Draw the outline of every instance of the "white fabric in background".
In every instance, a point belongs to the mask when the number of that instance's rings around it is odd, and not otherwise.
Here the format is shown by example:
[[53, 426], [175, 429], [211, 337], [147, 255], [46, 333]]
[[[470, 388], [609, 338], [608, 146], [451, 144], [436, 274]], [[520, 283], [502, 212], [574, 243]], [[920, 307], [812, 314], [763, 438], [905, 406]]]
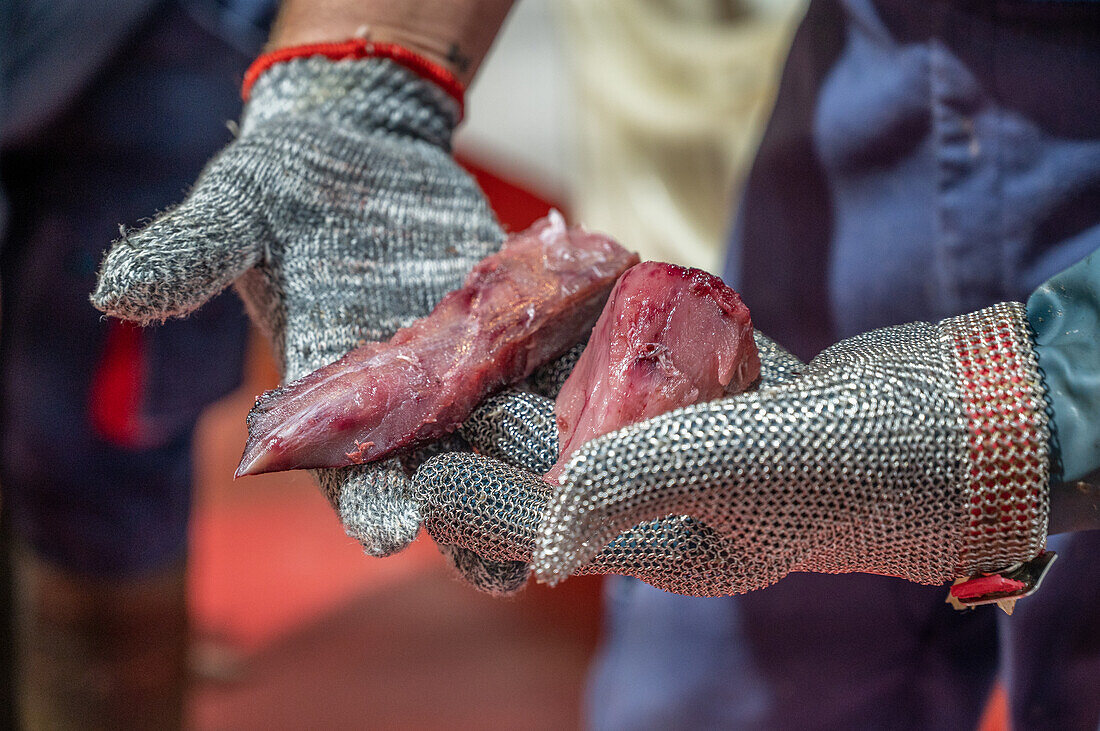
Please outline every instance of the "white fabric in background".
[[780, 66], [805, 0], [523, 0], [517, 3], [468, 97], [467, 118], [455, 141], [458, 150], [486, 167], [538, 193], [568, 204], [574, 220], [611, 234], [646, 257], [719, 271], [740, 180], [749, 164], [773, 98]]

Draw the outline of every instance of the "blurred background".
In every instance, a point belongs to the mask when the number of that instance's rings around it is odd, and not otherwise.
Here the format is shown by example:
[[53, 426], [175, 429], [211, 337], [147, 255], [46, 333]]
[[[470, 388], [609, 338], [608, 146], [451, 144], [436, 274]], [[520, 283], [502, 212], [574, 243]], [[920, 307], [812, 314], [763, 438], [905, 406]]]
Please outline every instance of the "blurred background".
[[[127, 0], [108, 18], [51, 12], [49, 3], [1, 4], [6, 93], [3, 178], [9, 209], [4, 250], [4, 351], [34, 354], [30, 374], [5, 364], [7, 391], [23, 395], [5, 403], [5, 507], [9, 484], [39, 486], [40, 504], [13, 491], [16, 518], [6, 515], [8, 611], [21, 629], [4, 640], [18, 661], [5, 678], [7, 722], [14, 723], [13, 698], [21, 696], [25, 722], [50, 727], [50, 692], [67, 693], [70, 717], [99, 713], [97, 697], [141, 705], [160, 687], [185, 679], [187, 728], [568, 728], [580, 726], [586, 674], [601, 637], [601, 581], [592, 577], [573, 579], [554, 591], [531, 585], [515, 599], [497, 600], [477, 593], [455, 578], [426, 536], [396, 558], [365, 558], [305, 474], [286, 473], [231, 480], [245, 440], [244, 417], [257, 393], [276, 384], [276, 370], [264, 343], [250, 331], [245, 355], [211, 359], [208, 353], [243, 334], [244, 323], [216, 330], [211, 306], [184, 331], [144, 332], [101, 321], [86, 300], [99, 255], [122, 223], [131, 226], [181, 197], [206, 157], [229, 137], [224, 122], [235, 117], [240, 74], [257, 47], [271, 10], [265, 2], [141, 3]], [[507, 229], [520, 230], [553, 207], [651, 257], [719, 272], [733, 204], [772, 102], [782, 60], [804, 8], [801, 0], [521, 0], [467, 99], [468, 116], [456, 139], [457, 157], [478, 177]], [[64, 540], [18, 516], [53, 514], [91, 490], [121, 490], [119, 473], [136, 482], [129, 509], [140, 514], [149, 490], [171, 469], [178, 512], [192, 485], [188, 558], [156, 553], [160, 533], [131, 548], [135, 555], [101, 558], [117, 516], [98, 513], [99, 534]], [[160, 402], [185, 393], [186, 424], [141, 408], [149, 371], [161, 357], [187, 364]], [[1003, 698], [995, 696], [983, 726], [1003, 728]], [[52, 469], [68, 476], [55, 487], [42, 487], [43, 450]], [[55, 272], [65, 272], [73, 294], [64, 306], [62, 287], [42, 287]], [[216, 366], [227, 374], [203, 395], [204, 370]], [[142, 442], [147, 433], [191, 435], [157, 442]], [[185, 643], [186, 666], [164, 664]], [[234, 297], [223, 297], [221, 314], [240, 309]], [[83, 52], [89, 36], [115, 39]], [[90, 433], [58, 446], [56, 434]], [[80, 457], [109, 450], [115, 461]]]

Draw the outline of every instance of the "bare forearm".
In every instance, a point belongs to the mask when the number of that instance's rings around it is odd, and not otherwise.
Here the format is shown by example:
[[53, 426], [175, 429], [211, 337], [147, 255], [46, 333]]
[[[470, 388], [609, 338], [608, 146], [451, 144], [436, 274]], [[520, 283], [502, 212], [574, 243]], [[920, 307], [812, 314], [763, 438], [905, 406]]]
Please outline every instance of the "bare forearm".
[[273, 49], [304, 44], [339, 41], [366, 33], [370, 40], [399, 43], [451, 70], [462, 83], [468, 84], [484, 58], [514, 0], [284, 0], [269, 45]]

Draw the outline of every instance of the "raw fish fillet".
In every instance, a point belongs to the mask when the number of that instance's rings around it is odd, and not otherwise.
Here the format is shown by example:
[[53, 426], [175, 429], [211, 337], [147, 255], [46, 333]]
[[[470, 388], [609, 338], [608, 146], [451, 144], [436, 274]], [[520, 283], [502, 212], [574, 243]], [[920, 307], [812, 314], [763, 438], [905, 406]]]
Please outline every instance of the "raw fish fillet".
[[498, 252], [477, 263], [461, 288], [446, 295], [430, 314], [396, 333], [389, 341], [364, 344], [337, 361], [259, 398], [248, 416], [249, 437], [237, 476], [298, 468], [337, 467], [373, 461], [454, 431], [482, 398], [529, 375], [535, 368], [565, 352], [589, 333], [617, 278], [639, 259], [609, 238], [577, 228], [568, 229], [555, 211], [524, 232], [510, 238]]
[[556, 398], [555, 412], [559, 435], [559, 460], [544, 477], [555, 484], [571, 454], [587, 441], [630, 424], [679, 408], [742, 392], [760, 376], [760, 361], [752, 334], [751, 315], [738, 294], [716, 277], [700, 270], [647, 261], [631, 268], [617, 283], [578, 362]]

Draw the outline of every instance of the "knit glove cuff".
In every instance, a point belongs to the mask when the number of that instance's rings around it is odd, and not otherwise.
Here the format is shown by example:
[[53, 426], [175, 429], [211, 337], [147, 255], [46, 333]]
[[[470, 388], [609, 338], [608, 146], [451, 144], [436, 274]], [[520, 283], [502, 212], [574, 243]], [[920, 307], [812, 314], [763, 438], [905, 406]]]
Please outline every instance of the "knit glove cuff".
[[449, 149], [451, 135], [460, 115], [459, 102], [442, 89], [394, 61], [387, 59], [372, 59], [333, 61], [323, 57], [304, 57], [284, 61], [270, 67], [255, 81], [242, 119], [241, 134], [245, 135], [265, 124], [287, 119], [295, 123], [312, 122], [334, 127], [355, 129], [367, 132], [386, 132], [418, 138], [444, 149]]

